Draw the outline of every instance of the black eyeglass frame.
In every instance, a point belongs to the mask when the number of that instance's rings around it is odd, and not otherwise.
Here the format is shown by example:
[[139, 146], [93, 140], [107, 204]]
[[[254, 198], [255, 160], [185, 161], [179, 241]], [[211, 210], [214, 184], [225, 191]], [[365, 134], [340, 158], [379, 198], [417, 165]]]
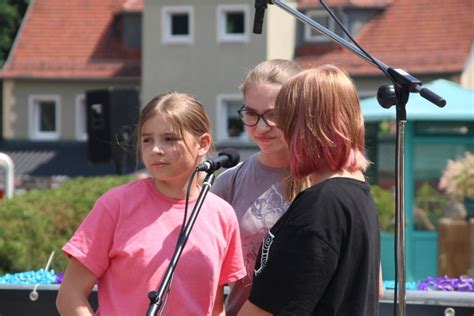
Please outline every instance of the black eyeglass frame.
[[[244, 125], [247, 126], [251, 127], [256, 126], [259, 122], [261, 118], [267, 126], [270, 127], [276, 127], [276, 123], [272, 122], [270, 125], [268, 122], [265, 118], [264, 115], [274, 109], [270, 109], [261, 114], [258, 113], [253, 110], [250, 110], [246, 109], [246, 105], [244, 103], [238, 111], [237, 109], [237, 113], [238, 113], [241, 120]], [[245, 111], [250, 112], [256, 115], [257, 117], [255, 124], [248, 124], [244, 122], [242, 111], [243, 112]]]

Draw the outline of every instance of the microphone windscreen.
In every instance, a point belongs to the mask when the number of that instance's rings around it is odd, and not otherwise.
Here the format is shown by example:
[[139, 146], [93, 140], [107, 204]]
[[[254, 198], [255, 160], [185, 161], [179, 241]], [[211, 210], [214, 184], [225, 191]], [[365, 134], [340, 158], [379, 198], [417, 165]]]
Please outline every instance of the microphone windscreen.
[[235, 149], [231, 148], [227, 148], [219, 152], [218, 156], [227, 156], [230, 158], [229, 159], [226, 163], [221, 166], [225, 168], [230, 168], [238, 164], [240, 160], [240, 156], [239, 152]]

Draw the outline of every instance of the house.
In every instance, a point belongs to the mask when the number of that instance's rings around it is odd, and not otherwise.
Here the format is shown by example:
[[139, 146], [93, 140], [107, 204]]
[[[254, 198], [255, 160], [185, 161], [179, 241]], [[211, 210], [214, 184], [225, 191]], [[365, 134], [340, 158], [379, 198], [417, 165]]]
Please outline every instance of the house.
[[141, 14], [143, 4], [138, 1], [112, 0], [88, 1], [32, 0], [27, 11], [11, 52], [0, 74], [3, 84], [3, 139], [0, 143], [0, 151], [11, 156], [15, 164], [15, 175], [45, 176], [58, 175], [70, 176], [112, 174], [116, 172], [112, 164], [90, 164], [87, 155], [87, 141], [85, 91], [112, 88], [119, 89], [135, 89], [140, 86], [141, 74]]
[[0, 74], [3, 81], [3, 139], [0, 143], [0, 150], [10, 155], [15, 162], [17, 174], [38, 176], [57, 175], [77, 176], [116, 173], [112, 164], [90, 164], [87, 156], [86, 91], [101, 89], [124, 89], [137, 88], [140, 92], [142, 105], [156, 95], [169, 90], [176, 90], [192, 94], [204, 104], [211, 118], [219, 147], [234, 144], [254, 152], [255, 148], [246, 137], [236, 111], [243, 103], [238, 87], [247, 70], [262, 60], [270, 58], [293, 58], [295, 20], [275, 8], [269, 8], [266, 21], [266, 32], [261, 36], [252, 35], [251, 31], [253, 20], [253, 1], [212, 1], [206, 0], [170, 1], [119, 0], [89, 1], [32, 0], [9, 57]]
[[[373, 56], [391, 67], [404, 69], [425, 83], [442, 78], [459, 83], [465, 87], [474, 88], [473, 70], [474, 18], [473, 20], [474, 4], [471, 0], [439, 0], [434, 2], [427, 0], [335, 0], [328, 2], [336, 14], [363, 48]], [[299, 32], [295, 58], [305, 67], [310, 67], [318, 64], [333, 63], [340, 65], [354, 77], [362, 96], [374, 96], [379, 85], [387, 81], [382, 72], [347, 49], [331, 43], [329, 39], [317, 34], [305, 25]], [[347, 39], [317, 0], [300, 0], [298, 3], [300, 10], [335, 32]], [[321, 49], [328, 46], [327, 52]]]

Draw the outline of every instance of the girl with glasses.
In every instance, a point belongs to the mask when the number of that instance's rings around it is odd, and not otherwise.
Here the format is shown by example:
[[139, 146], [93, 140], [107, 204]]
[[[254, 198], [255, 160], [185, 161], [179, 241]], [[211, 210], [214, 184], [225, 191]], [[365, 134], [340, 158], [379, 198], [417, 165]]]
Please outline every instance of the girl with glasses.
[[323, 315], [327, 316], [344, 315], [379, 315], [378, 296], [380, 252], [380, 237], [377, 214], [370, 190], [363, 173], [369, 164], [364, 155], [364, 123], [359, 100], [355, 86], [347, 74], [334, 66], [325, 65], [302, 72], [285, 83], [277, 96], [274, 113], [276, 123], [281, 129], [288, 147], [291, 174], [297, 178], [310, 177], [312, 186], [301, 193], [294, 199], [286, 213], [279, 219], [266, 236], [258, 256], [250, 297], [238, 315]]
[[238, 112], [249, 136], [259, 147], [259, 152], [253, 155], [235, 167], [227, 170], [219, 176], [211, 190], [231, 204], [236, 212], [240, 227], [244, 259], [247, 270], [247, 277], [230, 285], [230, 291], [225, 304], [227, 315], [236, 315], [248, 297], [251, 288], [255, 261], [263, 238], [267, 232], [286, 210], [293, 197], [305, 186], [305, 180], [296, 180], [290, 177], [288, 169], [289, 165], [288, 152], [281, 130], [277, 128], [274, 116], [275, 99], [283, 83], [301, 71], [300, 67], [292, 61], [278, 59], [261, 62], [247, 74], [241, 86], [245, 103]]

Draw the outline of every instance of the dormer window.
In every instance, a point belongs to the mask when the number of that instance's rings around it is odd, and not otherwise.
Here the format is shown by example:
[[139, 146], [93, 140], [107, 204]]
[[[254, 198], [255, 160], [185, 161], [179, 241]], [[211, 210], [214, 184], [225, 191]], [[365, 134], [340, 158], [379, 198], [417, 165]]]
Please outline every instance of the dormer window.
[[[331, 16], [326, 11], [318, 10], [311, 10], [306, 13], [307, 16], [322, 26], [326, 28], [331, 31], [335, 32], [335, 23]], [[317, 31], [308, 25], [304, 24], [304, 40], [307, 42], [329, 42], [330, 40], [328, 37]]]
[[126, 48], [141, 48], [142, 44], [142, 26], [141, 28], [142, 20], [142, 14], [124, 14], [124, 42]]

